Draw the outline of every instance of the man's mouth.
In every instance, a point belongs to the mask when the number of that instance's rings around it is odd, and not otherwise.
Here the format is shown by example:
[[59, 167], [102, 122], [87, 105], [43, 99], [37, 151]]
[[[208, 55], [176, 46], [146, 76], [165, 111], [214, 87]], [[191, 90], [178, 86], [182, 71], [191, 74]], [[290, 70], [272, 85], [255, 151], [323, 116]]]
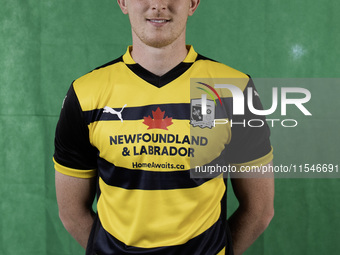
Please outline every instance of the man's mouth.
[[169, 22], [171, 20], [165, 19], [148, 19], [146, 20], [151, 22], [160, 24]]

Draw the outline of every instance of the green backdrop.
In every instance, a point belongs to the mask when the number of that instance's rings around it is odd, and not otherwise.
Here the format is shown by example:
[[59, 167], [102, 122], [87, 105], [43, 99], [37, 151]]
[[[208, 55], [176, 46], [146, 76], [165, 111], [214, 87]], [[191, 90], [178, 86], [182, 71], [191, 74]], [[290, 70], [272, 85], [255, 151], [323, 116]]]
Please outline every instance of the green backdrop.
[[[99, 1], [1, 0], [0, 15], [0, 147], [0, 198], [0, 254], [50, 255], [83, 254], [82, 248], [67, 234], [59, 220], [54, 188], [54, 171], [52, 161], [54, 132], [62, 101], [71, 82], [92, 69], [123, 54], [131, 40], [128, 18], [122, 15], [115, 1], [103, 0]], [[340, 1], [334, 0], [301, 1], [285, 0], [243, 1], [235, 0], [202, 0], [197, 13], [189, 20], [188, 43], [193, 44], [198, 52], [257, 77], [285, 78], [290, 77], [339, 78], [340, 35], [339, 26]], [[268, 229], [245, 254], [338, 254], [340, 250], [339, 233], [340, 179], [309, 179], [276, 179], [275, 216]], [[339, 164], [339, 104], [340, 84], [325, 91], [321, 83], [320, 87], [313, 88], [311, 106], [317, 113], [294, 129], [276, 128], [272, 130], [272, 142], [275, 149], [275, 164], [306, 163], [328, 163]], [[233, 194], [229, 188], [229, 214], [236, 208], [237, 204]], [[260, 86], [258, 91], [267, 94], [266, 89]], [[264, 105], [271, 103], [263, 97]]]

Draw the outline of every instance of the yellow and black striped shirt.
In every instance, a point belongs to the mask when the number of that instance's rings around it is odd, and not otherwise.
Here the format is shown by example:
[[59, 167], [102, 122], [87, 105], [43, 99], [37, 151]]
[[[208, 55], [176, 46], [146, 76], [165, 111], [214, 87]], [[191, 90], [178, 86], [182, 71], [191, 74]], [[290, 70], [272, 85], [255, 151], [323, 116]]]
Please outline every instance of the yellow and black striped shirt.
[[[224, 178], [192, 178], [189, 171], [196, 165], [204, 165], [222, 157], [225, 163], [238, 166], [251, 163], [266, 164], [272, 160], [272, 151], [269, 140], [269, 130], [266, 124], [256, 129], [233, 127], [229, 124], [205, 128], [197, 124], [202, 115], [193, 114], [198, 108], [194, 106], [192, 98], [200, 98], [200, 90], [190, 90], [190, 79], [201, 78], [205, 85], [207, 79], [230, 78], [237, 78], [236, 85], [242, 92], [247, 93], [246, 88], [253, 86], [250, 77], [225, 65], [206, 58], [196, 53], [192, 46], [188, 46], [188, 54], [184, 61], [166, 74], [160, 77], [149, 72], [135, 62], [130, 55], [130, 46], [123, 56], [97, 69], [74, 81], [65, 98], [56, 132], [54, 161], [56, 170], [64, 174], [81, 178], [98, 177], [97, 217], [88, 242], [87, 254], [206, 254], [210, 255], [225, 254], [230, 245], [226, 232], [225, 199], [226, 184]], [[217, 89], [221, 99], [221, 106], [217, 104], [215, 115], [229, 120], [233, 118], [231, 108], [231, 94]]]

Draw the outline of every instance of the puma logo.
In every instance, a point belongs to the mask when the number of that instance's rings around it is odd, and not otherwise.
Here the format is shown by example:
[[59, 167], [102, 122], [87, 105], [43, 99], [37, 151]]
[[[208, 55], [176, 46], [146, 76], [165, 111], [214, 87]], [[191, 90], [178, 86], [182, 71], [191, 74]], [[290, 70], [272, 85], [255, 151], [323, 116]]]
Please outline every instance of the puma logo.
[[103, 114], [104, 113], [116, 114], [117, 116], [121, 121], [122, 123], [123, 121], [122, 116], [122, 112], [125, 107], [128, 104], [125, 104], [119, 112], [118, 112], [110, 107], [106, 106], [104, 108]]

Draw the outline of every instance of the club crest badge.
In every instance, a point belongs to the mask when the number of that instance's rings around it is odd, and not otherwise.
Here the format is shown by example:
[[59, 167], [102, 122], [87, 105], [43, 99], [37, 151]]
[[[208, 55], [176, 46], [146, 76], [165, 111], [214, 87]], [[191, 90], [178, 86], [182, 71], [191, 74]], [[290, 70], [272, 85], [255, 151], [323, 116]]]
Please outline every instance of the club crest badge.
[[201, 100], [200, 98], [198, 99], [192, 99], [191, 102], [191, 119], [190, 124], [194, 127], [207, 128], [211, 128], [214, 126], [215, 110], [215, 105], [213, 101], [211, 100], [207, 100], [207, 114], [205, 115], [202, 114], [202, 109]]

